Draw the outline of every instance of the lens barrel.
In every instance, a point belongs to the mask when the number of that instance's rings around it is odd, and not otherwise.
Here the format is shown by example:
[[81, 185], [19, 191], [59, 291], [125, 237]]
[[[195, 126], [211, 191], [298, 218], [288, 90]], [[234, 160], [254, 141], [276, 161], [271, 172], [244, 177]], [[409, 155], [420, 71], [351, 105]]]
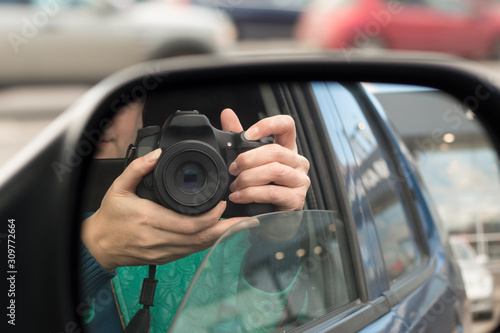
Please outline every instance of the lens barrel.
[[229, 176], [225, 161], [214, 147], [204, 142], [196, 140], [186, 140], [177, 143], [168, 148], [162, 155], [155, 168], [154, 175], [155, 192], [164, 205], [182, 214], [193, 215], [201, 214], [215, 207], [225, 196], [229, 183]]

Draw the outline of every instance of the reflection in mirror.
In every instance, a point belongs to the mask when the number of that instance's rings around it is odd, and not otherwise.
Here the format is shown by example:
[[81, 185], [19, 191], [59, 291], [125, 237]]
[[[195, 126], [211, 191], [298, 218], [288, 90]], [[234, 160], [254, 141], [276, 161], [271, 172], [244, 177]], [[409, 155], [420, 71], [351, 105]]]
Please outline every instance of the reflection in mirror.
[[[498, 156], [485, 132], [474, 115], [474, 109], [478, 107], [478, 98], [471, 95], [467, 100], [459, 101], [444, 92], [423, 87], [381, 84], [370, 84], [367, 89], [371, 91], [383, 107], [390, 120], [413, 156], [425, 184], [436, 206], [446, 230], [450, 234], [461, 234], [474, 246], [479, 255], [486, 255], [493, 260], [500, 260], [500, 208], [498, 204], [500, 197], [500, 181], [498, 165]], [[478, 90], [483, 95], [488, 91]]]
[[[112, 119], [102, 121], [102, 139], [90, 169], [82, 209], [85, 213], [81, 234], [83, 244], [82, 275], [83, 298], [89, 301], [84, 320], [89, 331], [100, 332], [107, 324], [117, 328], [135, 324], [135, 314], [151, 319], [152, 332], [167, 330], [192, 279], [209, 248], [225, 230], [245, 217], [280, 210], [298, 210], [304, 207], [304, 198], [309, 185], [307, 160], [297, 153], [294, 123], [282, 118], [270, 125], [273, 131], [261, 137], [245, 137], [240, 133], [263, 118], [281, 113], [271, 85], [254, 83], [245, 85], [157, 89], [147, 93], [147, 97], [133, 102], [119, 100], [110, 104]], [[248, 172], [248, 167], [242, 171], [232, 164], [237, 155], [254, 151], [253, 158], [270, 155], [271, 159], [252, 165], [249, 179], [237, 182], [235, 178], [239, 173]], [[268, 165], [275, 162], [289, 169], [293, 176], [279, 182], [278, 188]], [[270, 195], [268, 199], [245, 199], [244, 190], [249, 186], [263, 188], [255, 193], [264, 196], [275, 187], [280, 195]], [[270, 242], [279, 241], [285, 234], [269, 238]], [[270, 153], [274, 151], [276, 156], [286, 155], [287, 159], [279, 160]], [[248, 185], [256, 175], [264, 179]], [[239, 190], [243, 194], [239, 197], [228, 196]], [[160, 280], [155, 293], [156, 280]], [[148, 283], [142, 281], [149, 276]]]
[[[356, 287], [354, 283], [344, 224], [337, 213], [330, 211], [300, 211], [265, 214], [250, 220], [259, 222], [249, 229], [236, 232], [229, 230], [229, 235], [215, 244], [201, 265], [171, 327], [171, 332], [268, 332], [276, 330], [286, 331], [301, 324], [309, 322], [345, 305], [357, 298]], [[241, 229], [238, 224], [234, 229]]]
[[379, 132], [363, 111], [361, 106], [346, 88], [337, 83], [328, 83], [324, 87], [319, 83], [314, 83], [313, 88], [319, 93], [324, 89], [335, 95], [335, 102], [338, 106], [338, 113], [345, 130], [346, 141], [351, 150], [354, 159], [353, 164], [357, 167], [360, 177], [357, 181], [356, 187], [361, 186], [371, 209], [385, 264], [386, 275], [389, 282], [393, 282], [415, 270], [420, 265], [423, 255], [423, 250], [416, 235], [416, 231], [408, 212], [403, 203], [401, 189], [398, 185], [397, 172], [393, 166], [380, 136], [376, 137], [375, 132]]
[[[289, 329], [331, 313], [357, 299], [361, 290], [355, 281], [378, 278], [376, 296], [392, 283], [410, 276], [426, 262], [423, 242], [401, 196], [394, 159], [380, 135], [380, 124], [367, 117], [365, 108], [351, 91], [362, 87], [357, 83], [315, 82], [272, 82], [188, 87], [159, 86], [140, 98], [110, 105], [112, 118], [103, 120], [102, 138], [89, 174], [83, 204], [81, 277], [84, 305], [80, 312], [89, 332], [104, 332], [106, 327], [126, 327], [140, 309], [150, 307], [152, 332], [176, 331], [231, 331], [235, 327], [244, 332]], [[494, 238], [481, 244], [485, 231], [496, 231], [500, 215], [497, 203], [500, 195], [496, 155], [469, 112], [465, 112], [447, 95], [429, 88], [371, 84], [362, 85], [380, 105], [413, 154], [427, 186], [449, 231], [465, 233], [472, 245], [479, 241], [478, 252], [495, 258], [498, 251]], [[231, 162], [244, 151], [267, 151], [272, 146], [272, 137], [249, 144], [238, 134], [261, 120], [277, 115], [292, 115], [298, 137], [274, 135], [274, 142], [280, 145], [292, 137], [291, 155], [297, 173], [289, 179], [302, 179], [307, 172], [312, 184], [301, 207], [276, 207], [254, 202], [248, 206], [240, 204], [232, 197], [235, 167]], [[272, 213], [241, 224], [212, 247], [219, 236], [243, 218], [277, 210], [301, 209], [307, 211]], [[143, 282], [148, 276], [157, 281], [154, 302], [141, 296]], [[123, 169], [141, 156], [148, 156], [149, 161], [128, 175]], [[194, 148], [170, 150], [192, 140], [204, 142]], [[366, 276], [353, 278], [354, 253], [360, 255], [355, 266]], [[249, 179], [257, 179], [271, 170], [267, 165]], [[351, 208], [353, 217], [339, 215], [340, 207]], [[123, 181], [111, 192], [111, 184], [119, 175]], [[340, 167], [335, 171], [327, 170], [337, 159]], [[221, 121], [221, 111], [230, 107], [235, 113], [225, 111], [225, 120]], [[311, 168], [304, 166], [302, 155], [309, 160]], [[156, 264], [158, 268], [152, 275], [148, 266]], [[107, 203], [114, 211], [99, 209]], [[163, 149], [161, 157], [154, 149], [159, 146]], [[254, 159], [261, 159], [268, 153], [255, 155]], [[336, 179], [327, 172], [340, 172]], [[173, 116], [179, 110], [183, 110], [182, 116]], [[326, 133], [320, 137], [322, 124]]]

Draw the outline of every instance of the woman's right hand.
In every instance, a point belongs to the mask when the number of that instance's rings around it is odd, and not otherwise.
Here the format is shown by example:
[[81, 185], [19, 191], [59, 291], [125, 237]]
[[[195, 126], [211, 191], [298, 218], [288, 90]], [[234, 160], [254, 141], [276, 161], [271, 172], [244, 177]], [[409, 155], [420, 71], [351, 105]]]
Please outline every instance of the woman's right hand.
[[201, 251], [211, 246], [224, 232], [243, 218], [235, 218], [224, 220], [219, 220], [226, 207], [226, 202], [221, 202], [214, 208], [208, 212], [195, 216], [188, 216], [177, 213], [149, 200], [138, 197], [135, 193], [135, 189], [144, 176], [153, 170], [161, 154], [160, 148], [142, 157], [134, 160], [114, 182], [107, 192], [98, 210], [83, 222], [81, 232], [82, 241], [90, 253], [105, 270], [111, 271], [121, 266], [160, 265], [182, 258], [192, 253]]

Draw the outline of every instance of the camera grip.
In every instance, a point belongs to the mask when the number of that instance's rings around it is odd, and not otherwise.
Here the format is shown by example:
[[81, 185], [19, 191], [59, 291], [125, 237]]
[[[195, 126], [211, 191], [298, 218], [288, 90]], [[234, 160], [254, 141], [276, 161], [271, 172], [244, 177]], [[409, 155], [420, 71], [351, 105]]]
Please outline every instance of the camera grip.
[[[254, 216], [274, 212], [275, 210], [275, 206], [271, 204], [260, 203], [236, 204], [227, 199], [227, 208], [221, 217], [227, 218], [231, 217]], [[239, 154], [244, 152], [266, 144], [262, 142], [256, 141], [252, 141], [244, 140], [247, 144], [239, 144], [238, 150], [229, 148], [226, 148], [225, 152], [226, 160], [228, 166], [234, 161]], [[229, 181], [229, 185], [237, 178], [231, 175]], [[226, 199], [230, 193], [229, 188], [226, 194]], [[244, 138], [242, 133], [240, 138]]]

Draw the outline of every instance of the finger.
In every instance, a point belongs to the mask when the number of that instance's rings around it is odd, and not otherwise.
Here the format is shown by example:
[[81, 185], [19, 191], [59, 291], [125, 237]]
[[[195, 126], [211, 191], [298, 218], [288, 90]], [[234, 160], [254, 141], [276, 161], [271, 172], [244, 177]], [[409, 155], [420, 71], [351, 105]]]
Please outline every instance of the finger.
[[231, 131], [236, 132], [238, 133], [243, 131], [243, 128], [237, 116], [232, 109], [226, 108], [221, 113], [221, 122], [222, 130], [225, 131]]
[[280, 210], [299, 210], [303, 208], [306, 193], [302, 188], [292, 189], [283, 186], [273, 185], [266, 185], [260, 186], [249, 187], [242, 190], [234, 192], [229, 195], [229, 199], [233, 202], [239, 204], [244, 204], [253, 202], [258, 203], [269, 203], [275, 205]]
[[225, 220], [221, 220], [221, 228], [226, 228], [220, 237], [222, 242], [226, 240], [226, 239], [239, 232], [245, 230], [256, 227], [260, 225], [260, 223], [258, 219], [254, 217], [235, 217]]
[[277, 162], [273, 162], [241, 172], [235, 180], [230, 185], [230, 190], [233, 192], [252, 186], [260, 186], [272, 183], [293, 188], [304, 186], [308, 183], [308, 178], [306, 174], [294, 168]]
[[226, 201], [222, 201], [211, 210], [203, 214], [191, 216], [183, 215], [153, 203], [155, 206], [150, 208], [154, 209], [148, 215], [148, 219], [151, 223], [152, 227], [158, 230], [173, 233], [187, 235], [192, 235], [198, 233], [211, 227], [217, 223], [225, 210], [227, 205]]
[[[148, 235], [149, 240], [148, 248], [163, 251], [163, 254], [173, 255], [179, 255], [192, 253], [201, 251], [211, 246], [233, 226], [238, 225], [231, 233], [231, 235], [239, 231], [258, 225], [258, 222], [252, 221], [245, 217], [239, 217], [223, 220], [219, 220], [216, 224], [209, 228], [193, 235], [173, 234], [162, 231]], [[168, 249], [165, 249], [165, 239], [168, 239]], [[240, 226], [238, 224], [244, 220], [248, 221]], [[158, 253], [157, 258], [161, 257], [162, 253]]]
[[163, 151], [159, 148], [151, 152], [146, 155], [136, 159], [130, 163], [120, 176], [114, 181], [113, 186], [114, 189], [120, 191], [135, 192], [135, 189], [142, 179], [142, 178], [153, 170], [162, 152]]
[[271, 117], [265, 118], [250, 127], [245, 133], [245, 138], [248, 140], [258, 140], [271, 135], [275, 135], [275, 142], [291, 150], [297, 151], [297, 148], [295, 140], [296, 138], [295, 123], [292, 117], [285, 115], [279, 115]]
[[233, 176], [237, 176], [242, 171], [273, 162], [277, 162], [302, 170], [306, 173], [308, 172], [310, 165], [308, 160], [302, 156], [291, 150], [277, 144], [269, 144], [248, 151], [239, 155], [229, 167], [229, 171]]

